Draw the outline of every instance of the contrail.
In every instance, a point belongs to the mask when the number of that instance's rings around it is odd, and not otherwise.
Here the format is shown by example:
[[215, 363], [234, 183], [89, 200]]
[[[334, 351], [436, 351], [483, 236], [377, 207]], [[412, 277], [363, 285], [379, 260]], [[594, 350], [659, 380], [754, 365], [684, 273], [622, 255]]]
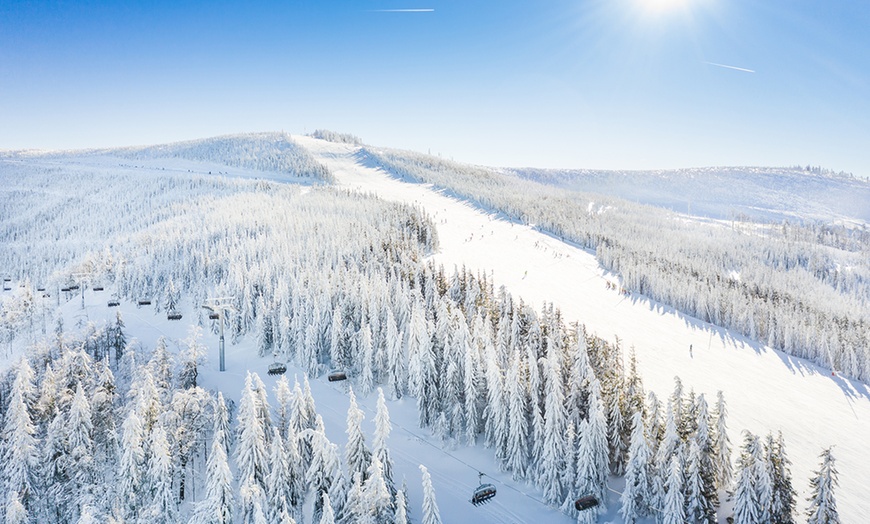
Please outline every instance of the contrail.
[[717, 63], [707, 61], [703, 61], [704, 64], [735, 70], [745, 72], [751, 73], [755, 73], [756, 71], [749, 69], [733, 66]]
[[371, 10], [371, 12], [384, 12], [417, 13], [429, 12], [433, 12], [436, 10], [433, 8], [412, 8], [408, 9], [381, 9]]

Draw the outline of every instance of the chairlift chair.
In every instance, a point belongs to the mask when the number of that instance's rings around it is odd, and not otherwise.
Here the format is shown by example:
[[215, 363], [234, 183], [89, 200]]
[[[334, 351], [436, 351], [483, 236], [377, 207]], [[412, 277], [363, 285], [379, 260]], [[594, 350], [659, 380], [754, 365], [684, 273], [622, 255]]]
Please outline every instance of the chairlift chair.
[[475, 490], [470, 501], [473, 505], [477, 506], [485, 503], [496, 496], [497, 491], [494, 485], [490, 483], [482, 484], [483, 472], [478, 474], [480, 485]]
[[593, 495], [589, 494], [581, 497], [576, 500], [574, 505], [577, 511], [584, 511], [592, 508], [598, 506], [599, 502], [597, 498]]
[[61, 287], [61, 292], [69, 292], [72, 290], [68, 287], [63, 287], [62, 289]]
[[210, 314], [209, 312], [208, 318], [211, 320], [218, 320], [220, 317], [219, 313], [215, 312], [211, 312]]
[[347, 374], [343, 371], [334, 371], [329, 373], [327, 378], [329, 382], [342, 381], [347, 379]]
[[275, 362], [270, 364], [268, 370], [268, 375], [280, 375], [286, 373], [286, 365], [281, 362]]
[[4, 276], [3, 279], [4, 282], [11, 282], [12, 278], [8, 276]]
[[182, 317], [182, 313], [175, 311], [169, 311], [167, 315], [167, 319], [170, 320], [180, 320]]
[[138, 305], [141, 306], [151, 305], [151, 299], [139, 299], [138, 301]]
[[69, 291], [74, 291], [79, 289], [81, 287], [77, 284], [73, 284], [69, 286], [68, 287]]
[[120, 305], [119, 300], [115, 299], [112, 299], [108, 301], [107, 306], [110, 307], [117, 307]]
[[99, 285], [96, 285], [92, 287], [92, 290], [95, 292], [99, 292], [104, 290], [104, 287]]
[[45, 288], [43, 287], [38, 287], [37, 290], [37, 292], [44, 292], [45, 290]]

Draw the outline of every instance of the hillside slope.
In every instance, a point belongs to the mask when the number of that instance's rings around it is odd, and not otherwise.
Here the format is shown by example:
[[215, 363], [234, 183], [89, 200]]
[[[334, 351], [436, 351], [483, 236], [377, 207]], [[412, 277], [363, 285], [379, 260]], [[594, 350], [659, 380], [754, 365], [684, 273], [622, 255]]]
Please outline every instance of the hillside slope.
[[870, 224], [870, 180], [830, 174], [820, 174], [800, 169], [748, 167], [710, 167], [674, 170], [644, 171], [552, 170], [527, 168], [503, 170], [518, 177], [564, 188], [613, 196], [636, 202], [667, 208], [681, 213], [724, 220], [743, 217], [765, 221], [798, 220], [817, 220], [850, 224]]
[[625, 347], [635, 347], [646, 386], [665, 398], [674, 387], [673, 377], [679, 375], [686, 389], [711, 396], [721, 389], [729, 403], [731, 439], [739, 442], [739, 432], [744, 429], [763, 434], [782, 430], [785, 437], [802, 508], [808, 492], [808, 479], [816, 466], [819, 450], [834, 444], [841, 474], [838, 501], [844, 522], [859, 522], [870, 506], [863, 494], [865, 486], [870, 485], [870, 473], [865, 466], [869, 457], [863, 437], [870, 428], [870, 387], [835, 376], [808, 362], [765, 347], [732, 332], [704, 323], [637, 295], [624, 297], [605, 285], [616, 277], [602, 271], [593, 255], [531, 228], [482, 211], [475, 204], [446, 196], [427, 185], [403, 182], [355, 155], [354, 147], [301, 137], [295, 139], [332, 170], [341, 186], [374, 193], [385, 199], [420, 205], [436, 219], [441, 249], [434, 259], [448, 267], [465, 265], [472, 270], [492, 271], [493, 280], [533, 305], [553, 300], [567, 319], [578, 319], [603, 337], [619, 336]]

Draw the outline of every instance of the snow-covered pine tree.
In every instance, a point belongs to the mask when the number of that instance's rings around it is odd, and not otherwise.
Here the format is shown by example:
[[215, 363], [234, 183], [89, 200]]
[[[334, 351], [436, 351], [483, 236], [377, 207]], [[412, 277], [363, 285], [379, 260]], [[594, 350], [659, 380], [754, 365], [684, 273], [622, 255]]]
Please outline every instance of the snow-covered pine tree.
[[651, 451], [645, 434], [644, 419], [641, 411], [635, 411], [632, 422], [632, 432], [625, 477], [625, 487], [621, 497], [621, 503], [620, 514], [627, 524], [633, 524], [639, 519], [648, 516], [652, 486], [650, 476], [651, 469]]
[[527, 383], [525, 365], [520, 352], [516, 351], [512, 355], [511, 361], [506, 380], [508, 408], [507, 442], [505, 462], [508, 470], [512, 471], [513, 480], [519, 480], [526, 477], [529, 458], [529, 411], [528, 399], [526, 395]]
[[607, 431], [604, 411], [599, 394], [600, 387], [597, 380], [593, 380], [590, 386], [589, 411], [589, 419], [582, 421], [578, 433], [576, 492], [581, 496], [593, 495], [600, 503], [596, 510], [583, 511], [580, 515], [599, 514], [606, 512], [606, 484], [609, 473], [609, 462], [607, 442]]
[[820, 455], [821, 462], [820, 468], [810, 480], [811, 496], [807, 499], [810, 503], [806, 513], [808, 517], [808, 524], [839, 524], [840, 522], [834, 491], [838, 484], [838, 474], [831, 448], [826, 448]]
[[382, 388], [378, 388], [378, 392], [377, 409], [375, 417], [375, 430], [372, 443], [372, 455], [380, 461], [382, 467], [384, 480], [391, 494], [394, 494], [396, 491], [393, 479], [393, 463], [387, 442], [392, 428]]
[[731, 487], [732, 479], [731, 444], [727, 431], [727, 409], [722, 391], [718, 391], [716, 409], [715, 413], [716, 423], [715, 429], [714, 462], [716, 470], [716, 486], [718, 490], [727, 490]]
[[367, 480], [367, 471], [371, 462], [371, 453], [365, 443], [365, 437], [362, 430], [362, 422], [364, 419], [364, 414], [361, 409], [357, 406], [356, 398], [351, 388], [349, 394], [350, 401], [348, 411], [346, 432], [348, 439], [345, 450], [345, 460], [349, 474], [352, 478], [354, 474], [359, 473], [363, 482]]
[[144, 463], [145, 459], [144, 436], [144, 429], [140, 418], [136, 410], [130, 409], [122, 425], [123, 431], [121, 446], [122, 453], [116, 478], [118, 485], [117, 498], [123, 518], [130, 521], [135, 521], [138, 517], [141, 505], [142, 484], [144, 480]]
[[425, 466], [421, 465], [419, 467], [422, 473], [423, 496], [422, 517], [421, 524], [442, 524], [440, 513], [436, 502], [435, 491], [432, 483], [430, 474]]
[[274, 391], [276, 400], [275, 415], [275, 428], [282, 439], [286, 439], [291, 421], [293, 394], [290, 388], [286, 375], [282, 375], [278, 380]]
[[782, 433], [779, 431], [778, 438], [774, 440], [772, 434], [768, 434], [765, 449], [767, 467], [772, 483], [771, 518], [772, 524], [795, 524], [794, 515], [796, 504], [796, 493], [792, 485], [790, 467], [791, 463], [786, 454]]
[[394, 515], [394, 510], [392, 506], [392, 495], [386, 484], [381, 463], [377, 456], [373, 456], [368, 472], [368, 480], [365, 482], [363, 496], [366, 513], [372, 518], [368, 519], [375, 524], [392, 524]]
[[399, 399], [403, 396], [407, 385], [408, 375], [407, 365], [404, 354], [403, 335], [399, 330], [395, 317], [391, 309], [387, 308], [385, 342], [386, 346], [385, 349], [387, 362], [386, 377], [386, 383], [392, 398]]
[[38, 458], [38, 441], [36, 437], [36, 428], [31, 418], [28, 397], [32, 400], [35, 395], [32, 369], [26, 359], [22, 358], [19, 363], [16, 378], [13, 383], [10, 400], [5, 415], [3, 429], [2, 450], [3, 464], [2, 470], [8, 499], [7, 508], [7, 520], [17, 520], [31, 511], [36, 494]]
[[240, 401], [237, 415], [238, 425], [238, 437], [235, 455], [240, 485], [255, 483], [264, 491], [265, 479], [268, 472], [268, 462], [267, 443], [265, 433], [266, 429], [262, 422], [259, 411], [259, 402], [252, 385], [252, 377], [250, 371], [246, 378]]
[[758, 438], [745, 430], [744, 435], [744, 442], [741, 448], [741, 454], [739, 459], [737, 477], [734, 495], [734, 524], [764, 524], [763, 518], [765, 501], [759, 499], [759, 494], [761, 490], [756, 477], [757, 469], [754, 462], [756, 456], [755, 449], [758, 444]]
[[507, 448], [507, 423], [509, 410], [507, 405], [503, 372], [499, 365], [495, 347], [490, 344], [484, 347], [486, 364], [485, 369], [487, 396], [484, 411], [485, 445], [494, 448], [495, 457], [501, 468], [505, 467]]
[[95, 460], [99, 463], [116, 463], [118, 450], [117, 448], [118, 438], [116, 431], [116, 425], [115, 401], [117, 396], [114, 376], [110, 368], [108, 355], [96, 363], [95, 368], [97, 375], [95, 382], [95, 389], [92, 396], [92, 415], [94, 427]]
[[232, 524], [233, 508], [233, 501], [232, 474], [229, 466], [225, 449], [226, 438], [223, 434], [223, 430], [218, 429], [213, 436], [211, 450], [206, 465], [206, 496], [202, 501], [196, 504], [192, 524]]
[[419, 422], [421, 427], [427, 427], [434, 424], [438, 415], [438, 408], [441, 401], [440, 390], [440, 379], [437, 366], [438, 358], [436, 354], [434, 345], [430, 336], [424, 310], [420, 302], [416, 302], [411, 314], [409, 329], [411, 330], [409, 336], [409, 383], [412, 395], [416, 396], [419, 415]]
[[266, 505], [268, 516], [271, 521], [277, 521], [282, 513], [292, 514], [293, 510], [291, 489], [292, 481], [288, 454], [284, 445], [284, 439], [280, 434], [279, 430], [276, 426], [273, 430], [273, 436], [270, 447], [270, 470], [266, 480]]
[[177, 517], [177, 507], [172, 484], [173, 477], [171, 452], [165, 429], [158, 423], [151, 433], [148, 469], [144, 486], [149, 495], [147, 509], [148, 521], [157, 524], [175, 524]]
[[83, 502], [89, 502], [93, 495], [94, 483], [96, 479], [96, 467], [93, 454], [93, 427], [91, 406], [86, 397], [83, 385], [79, 382], [76, 386], [76, 391], [70, 406], [66, 429], [68, 456], [66, 457], [68, 472], [72, 485], [68, 487], [72, 490], [73, 502], [77, 507]]
[[673, 455], [670, 460], [666, 485], [666, 493], [662, 513], [662, 524], [683, 524], [685, 517], [685, 503], [683, 495], [683, 476], [681, 462], [679, 455]]
[[359, 357], [360, 361], [360, 374], [358, 384], [363, 396], [367, 396], [374, 387], [374, 347], [371, 327], [368, 323], [364, 323], [361, 327], [358, 333], [358, 345], [360, 353]]
[[551, 505], [561, 503], [564, 499], [566, 490], [564, 473], [566, 468], [566, 458], [568, 451], [565, 447], [565, 434], [567, 426], [567, 417], [564, 404], [564, 388], [561, 378], [560, 356], [556, 350], [551, 348], [545, 362], [545, 391], [544, 398], [545, 406], [542, 454], [537, 483], [538, 487], [543, 490], [544, 501]]
[[[314, 515], [316, 519], [323, 511], [323, 500], [322, 496], [330, 490], [340, 474], [340, 461], [336, 445], [330, 442], [324, 432], [321, 421], [314, 430], [309, 429], [305, 430], [311, 445], [311, 457], [310, 464], [306, 471], [305, 484], [308, 488], [308, 492], [314, 497]], [[320, 415], [316, 415], [319, 420]]]
[[719, 505], [718, 492], [716, 484], [715, 444], [711, 430], [712, 418], [709, 413], [705, 395], [701, 393], [696, 400], [696, 426], [695, 433], [692, 437], [695, 441], [699, 449], [699, 471], [702, 493], [707, 502], [705, 507], [707, 508], [706, 518], [708, 522], [715, 523], [716, 519], [716, 509]]
[[335, 518], [328, 492], [323, 492], [321, 498], [321, 504], [322, 510], [320, 519], [318, 524], [335, 524]]
[[395, 505], [395, 509], [394, 524], [409, 524], [409, 522], [406, 507], [407, 503], [404, 490], [399, 490], [396, 492]]
[[220, 431], [222, 439], [221, 445], [223, 446], [225, 455], [229, 455], [231, 444], [231, 436], [229, 416], [228, 410], [222, 392], [219, 391], [214, 401], [213, 412], [213, 423], [212, 434], [216, 436]]
[[704, 493], [704, 482], [701, 469], [701, 452], [696, 438], [691, 438], [689, 444], [684, 488], [686, 497], [685, 519], [692, 524], [715, 524], [715, 510], [711, 507], [711, 503]]
[[184, 341], [184, 348], [179, 357], [179, 362], [180, 368], [178, 374], [179, 387], [186, 388], [197, 387], [199, 368], [206, 360], [206, 354], [207, 348], [201, 343], [202, 335], [202, 329], [195, 324], [191, 324], [187, 337]]

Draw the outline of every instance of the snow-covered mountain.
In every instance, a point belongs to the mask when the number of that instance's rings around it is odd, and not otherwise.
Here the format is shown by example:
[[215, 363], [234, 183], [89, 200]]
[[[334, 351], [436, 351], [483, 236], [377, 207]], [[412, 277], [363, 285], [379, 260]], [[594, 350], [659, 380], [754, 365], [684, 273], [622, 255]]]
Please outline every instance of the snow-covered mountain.
[[817, 168], [713, 167], [674, 170], [634, 171], [507, 169], [503, 171], [522, 178], [569, 189], [618, 197], [631, 201], [658, 206], [689, 215], [726, 220], [743, 217], [758, 221], [821, 221], [825, 223], [870, 224], [870, 180], [858, 178], [844, 174], [823, 173]]
[[[870, 388], [831, 372], [825, 363], [860, 374], [867, 364], [868, 347], [857, 337], [867, 316], [866, 241], [860, 230], [744, 223], [742, 229], [678, 216], [611, 196], [588, 197], [497, 170], [449, 163], [419, 155], [360, 146], [352, 136], [321, 132], [320, 139], [272, 134], [244, 135], [150, 147], [62, 153], [7, 153], [0, 156], [0, 260], [7, 290], [0, 294], [0, 321], [5, 347], [0, 402], [5, 437], [58, 452], [35, 469], [5, 467], [3, 477], [16, 495], [2, 502], [7, 515], [27, 514], [51, 522], [73, 517], [161, 519], [154, 507], [195, 522], [220, 506], [220, 479], [227, 464], [237, 517], [287, 523], [278, 506], [299, 522], [318, 522], [323, 493], [328, 493], [341, 519], [372, 510], [378, 522], [396, 518], [395, 496], [404, 476], [413, 522], [420, 522], [433, 505], [418, 464], [426, 465], [444, 522], [572, 522], [574, 499], [593, 493], [602, 503], [602, 520], [622, 523], [620, 493], [629, 488], [633, 415], [639, 412], [653, 450], [648, 464], [670, 485], [679, 478], [700, 479], [692, 457], [735, 466], [735, 484], [717, 473], [698, 484], [720, 500], [719, 522], [746, 501], [746, 480], [781, 455], [776, 433], [782, 433], [801, 512], [822, 450], [831, 446], [841, 475], [837, 498], [843, 522], [857, 522], [870, 509], [862, 492], [870, 482], [864, 440], [870, 418]], [[746, 257], [733, 257], [724, 282], [774, 284], [754, 294], [778, 298], [785, 284], [748, 268], [752, 257], [775, 259], [770, 274], [807, 271], [793, 297], [808, 307], [856, 308], [834, 328], [840, 339], [823, 347], [837, 353], [818, 364], [773, 349], [757, 339], [684, 314], [716, 285], [688, 292], [693, 301], [667, 306], [642, 293], [632, 274], [689, 275], [710, 270], [703, 264], [672, 265], [723, 240], [744, 246]], [[279, 451], [278, 440], [308, 458], [286, 458], [293, 467], [305, 463], [303, 502], [273, 489]], [[656, 243], [635, 266], [614, 255], [612, 241], [650, 236], [641, 222], [680, 238], [674, 249]], [[226, 298], [227, 372], [217, 370], [218, 323], [201, 308], [216, 296]], [[366, 479], [384, 474], [356, 453], [366, 447], [393, 467], [386, 497], [377, 482], [354, 483], [354, 470]], [[811, 221], [824, 215], [825, 203], [798, 181], [792, 194], [782, 189], [776, 199], [803, 198]], [[276, 358], [311, 385], [297, 390], [265, 372]], [[489, 505], [469, 505], [479, 473], [499, 490]], [[103, 482], [116, 482], [122, 495], [140, 481], [147, 496], [94, 498]], [[230, 402], [232, 442], [217, 438], [221, 424], [219, 393]], [[574, 206], [588, 230], [569, 228], [561, 212]], [[325, 378], [329, 369], [345, 371], [351, 380], [332, 384]], [[26, 455], [4, 449], [7, 464], [26, 464]], [[607, 249], [622, 268], [603, 269], [601, 254]], [[391, 436], [384, 438], [383, 408], [394, 422]], [[719, 294], [715, 303], [740, 302], [740, 295]], [[851, 213], [833, 218], [851, 224], [863, 219]], [[22, 417], [26, 410], [35, 429], [28, 437]], [[180, 479], [187, 478], [187, 497], [179, 504]], [[725, 306], [704, 318], [724, 322]], [[121, 442], [115, 464], [108, 442]], [[738, 490], [737, 501], [727, 500], [726, 485]], [[376, 386], [385, 388], [385, 407], [377, 401]], [[662, 497], [653, 511], [672, 511]], [[92, 430], [80, 422], [89, 408]], [[599, 514], [593, 509], [581, 515], [592, 522]], [[729, 433], [732, 453], [721, 453]], [[105, 469], [88, 467], [88, 455]], [[271, 446], [262, 450], [258, 430]], [[33, 374], [18, 359], [25, 353]]]

